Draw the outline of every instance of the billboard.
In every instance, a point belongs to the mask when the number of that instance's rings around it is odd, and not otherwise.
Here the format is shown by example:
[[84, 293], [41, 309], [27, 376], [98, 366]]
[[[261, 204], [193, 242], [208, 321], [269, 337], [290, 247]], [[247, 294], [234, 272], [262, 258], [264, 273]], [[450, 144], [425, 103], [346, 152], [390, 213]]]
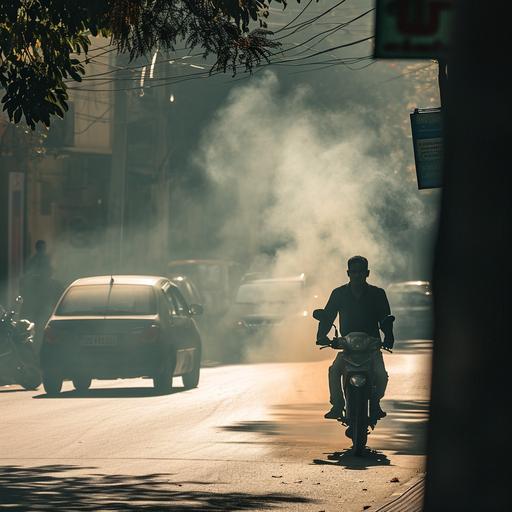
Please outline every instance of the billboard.
[[392, 59], [438, 59], [446, 56], [449, 46], [454, 0], [376, 0], [375, 38], [374, 57]]

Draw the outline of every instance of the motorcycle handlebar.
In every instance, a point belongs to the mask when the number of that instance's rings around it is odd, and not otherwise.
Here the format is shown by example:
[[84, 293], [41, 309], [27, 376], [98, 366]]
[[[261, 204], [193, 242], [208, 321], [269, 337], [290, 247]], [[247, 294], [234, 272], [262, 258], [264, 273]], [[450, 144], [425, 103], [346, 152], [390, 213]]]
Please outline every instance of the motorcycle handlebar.
[[[344, 345], [345, 338], [343, 337], [336, 337], [331, 340], [329, 344], [316, 344], [320, 345], [320, 350], [327, 348], [330, 348], [338, 350], [342, 350], [346, 348]], [[393, 353], [392, 349], [390, 349], [386, 347], [385, 348], [383, 344], [379, 339], [378, 348], [387, 351], [385, 352]]]

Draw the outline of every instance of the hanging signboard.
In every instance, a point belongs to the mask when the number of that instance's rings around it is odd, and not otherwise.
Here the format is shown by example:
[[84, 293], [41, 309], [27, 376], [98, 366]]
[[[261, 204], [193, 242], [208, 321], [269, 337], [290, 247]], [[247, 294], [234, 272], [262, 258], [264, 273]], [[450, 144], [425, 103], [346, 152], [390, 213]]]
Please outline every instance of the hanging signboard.
[[386, 59], [434, 59], [446, 56], [449, 45], [454, 0], [376, 0], [375, 38], [374, 57]]
[[442, 159], [443, 155], [442, 146], [442, 116], [440, 108], [430, 108], [428, 109], [416, 109], [410, 114], [415, 162], [418, 186], [419, 189], [437, 188], [442, 186]]

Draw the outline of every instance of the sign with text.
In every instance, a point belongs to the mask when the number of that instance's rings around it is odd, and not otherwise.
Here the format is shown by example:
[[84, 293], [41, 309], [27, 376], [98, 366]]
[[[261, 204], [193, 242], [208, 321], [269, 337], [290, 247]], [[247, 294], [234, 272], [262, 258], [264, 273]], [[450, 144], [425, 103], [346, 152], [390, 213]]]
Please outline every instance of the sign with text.
[[419, 189], [436, 188], [441, 187], [442, 183], [442, 157], [443, 159], [442, 119], [441, 108], [431, 108], [429, 109], [416, 109], [410, 114], [415, 162], [418, 186]]
[[454, 0], [377, 0], [376, 5], [375, 40], [374, 58], [401, 59], [432, 59], [445, 57], [449, 46], [452, 15]]

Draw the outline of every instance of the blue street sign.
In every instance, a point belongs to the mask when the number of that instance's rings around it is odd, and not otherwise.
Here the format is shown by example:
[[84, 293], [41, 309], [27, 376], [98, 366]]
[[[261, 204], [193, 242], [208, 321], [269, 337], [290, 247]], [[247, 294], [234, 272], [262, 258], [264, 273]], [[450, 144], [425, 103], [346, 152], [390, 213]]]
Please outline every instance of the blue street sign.
[[442, 120], [441, 108], [429, 108], [427, 109], [416, 109], [410, 114], [415, 162], [418, 186], [419, 189], [436, 188], [441, 187], [442, 183], [442, 161], [443, 157]]

